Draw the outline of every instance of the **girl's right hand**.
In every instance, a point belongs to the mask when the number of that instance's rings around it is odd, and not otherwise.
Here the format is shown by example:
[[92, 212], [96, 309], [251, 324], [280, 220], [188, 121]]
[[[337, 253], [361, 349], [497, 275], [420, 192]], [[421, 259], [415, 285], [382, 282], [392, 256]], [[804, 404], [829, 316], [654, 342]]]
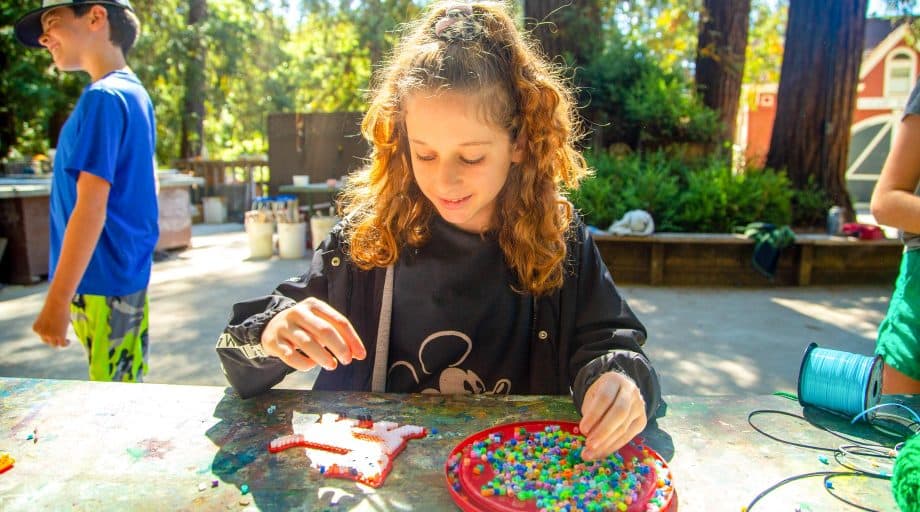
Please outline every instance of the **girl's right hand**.
[[340, 362], [346, 365], [351, 363], [353, 359], [364, 360], [367, 354], [365, 347], [348, 319], [327, 303], [315, 298], [310, 297], [291, 308], [278, 313], [267, 325], [261, 337], [261, 344], [265, 353], [280, 359], [289, 366], [298, 370], [308, 370], [318, 365], [329, 371], [334, 370]]

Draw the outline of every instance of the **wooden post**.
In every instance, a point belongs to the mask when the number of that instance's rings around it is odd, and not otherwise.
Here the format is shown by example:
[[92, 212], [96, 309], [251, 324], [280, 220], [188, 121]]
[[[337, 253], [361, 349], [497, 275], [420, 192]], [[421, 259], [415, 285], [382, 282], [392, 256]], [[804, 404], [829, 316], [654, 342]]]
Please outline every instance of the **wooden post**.
[[649, 285], [659, 285], [663, 283], [664, 259], [665, 248], [663, 243], [653, 242], [651, 247], [650, 268]]
[[801, 244], [801, 254], [799, 263], [798, 282], [798, 286], [805, 286], [810, 284], [814, 254], [814, 245], [810, 244]]

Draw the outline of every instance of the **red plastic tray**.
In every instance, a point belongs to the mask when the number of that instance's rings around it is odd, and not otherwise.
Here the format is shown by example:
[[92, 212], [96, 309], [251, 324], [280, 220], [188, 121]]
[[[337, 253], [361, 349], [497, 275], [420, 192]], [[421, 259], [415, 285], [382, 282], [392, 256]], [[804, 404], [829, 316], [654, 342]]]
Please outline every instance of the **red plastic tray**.
[[[556, 425], [563, 431], [581, 436], [577, 423], [564, 421], [533, 421], [505, 424], [481, 431], [466, 438], [451, 451], [445, 464], [445, 472], [447, 487], [455, 503], [465, 512], [535, 512], [539, 510], [534, 499], [524, 501], [515, 497], [503, 496], [483, 496], [479, 489], [493, 478], [494, 474], [490, 464], [486, 462], [482, 463], [483, 471], [478, 475], [473, 472], [474, 462], [465, 467], [461, 462], [457, 468], [451, 469], [451, 461], [457, 455], [467, 454], [474, 443], [484, 440], [496, 433], [500, 434], [503, 440], [507, 440], [522, 427], [529, 432], [543, 432], [545, 427]], [[640, 460], [649, 456], [661, 463], [665, 478], [670, 479], [670, 471], [661, 456], [647, 445], [631, 442], [618, 451], [625, 461], [637, 456]], [[627, 512], [644, 512], [648, 501], [657, 490], [658, 473], [648, 475], [639, 490], [639, 497], [627, 508]], [[659, 510], [666, 512], [676, 512], [677, 508], [676, 494], [671, 485], [664, 504]], [[643, 457], [643, 449], [649, 454]], [[459, 489], [455, 488], [455, 483], [459, 483]], [[654, 466], [651, 471], [656, 472]]]

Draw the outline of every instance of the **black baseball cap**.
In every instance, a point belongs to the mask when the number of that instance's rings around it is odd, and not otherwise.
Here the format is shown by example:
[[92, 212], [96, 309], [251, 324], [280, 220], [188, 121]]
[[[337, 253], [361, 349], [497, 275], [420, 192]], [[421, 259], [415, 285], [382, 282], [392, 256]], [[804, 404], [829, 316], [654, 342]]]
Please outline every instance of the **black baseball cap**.
[[41, 21], [42, 14], [51, 9], [63, 6], [68, 6], [98, 4], [112, 5], [124, 8], [133, 11], [132, 7], [129, 0], [42, 0], [42, 6], [22, 16], [15, 24], [15, 35], [19, 42], [26, 46], [40, 48], [39, 39], [43, 32]]

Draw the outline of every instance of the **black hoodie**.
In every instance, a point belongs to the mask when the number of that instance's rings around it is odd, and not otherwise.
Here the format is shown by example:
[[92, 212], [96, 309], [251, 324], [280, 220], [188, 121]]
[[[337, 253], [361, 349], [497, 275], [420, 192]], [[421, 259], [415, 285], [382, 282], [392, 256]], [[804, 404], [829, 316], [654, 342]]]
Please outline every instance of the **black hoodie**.
[[[656, 373], [641, 348], [646, 338], [645, 328], [620, 296], [593, 240], [584, 224], [576, 218], [568, 232], [566, 269], [563, 286], [554, 292], [534, 299], [527, 389], [515, 389], [517, 394], [571, 394], [579, 413], [585, 392], [598, 377], [607, 371], [617, 371], [630, 377], [638, 386], [645, 401], [647, 418], [651, 418], [660, 403], [660, 390]], [[307, 273], [281, 283], [272, 294], [235, 304], [227, 326], [218, 341], [216, 349], [228, 381], [244, 399], [271, 389], [293, 370], [279, 359], [265, 355], [260, 346], [261, 333], [274, 315], [311, 296], [323, 300], [348, 317], [367, 349], [368, 357], [329, 371], [321, 370], [313, 388], [317, 390], [370, 391], [387, 268], [360, 270], [347, 257], [340, 223], [315, 252]]]

